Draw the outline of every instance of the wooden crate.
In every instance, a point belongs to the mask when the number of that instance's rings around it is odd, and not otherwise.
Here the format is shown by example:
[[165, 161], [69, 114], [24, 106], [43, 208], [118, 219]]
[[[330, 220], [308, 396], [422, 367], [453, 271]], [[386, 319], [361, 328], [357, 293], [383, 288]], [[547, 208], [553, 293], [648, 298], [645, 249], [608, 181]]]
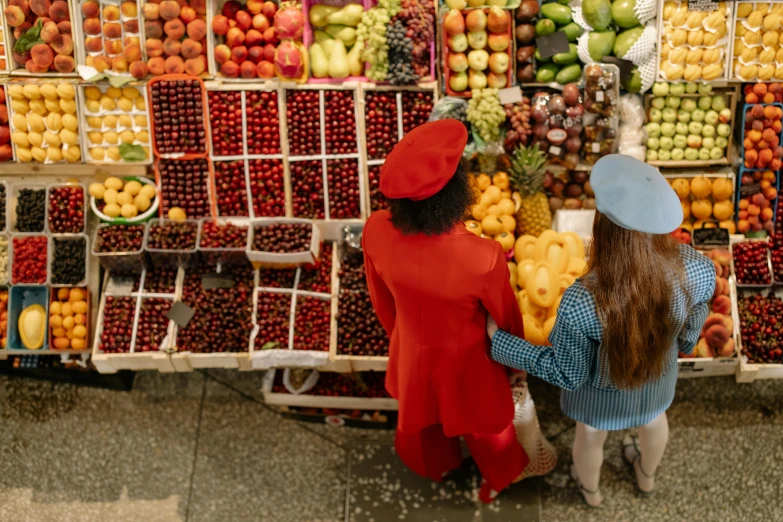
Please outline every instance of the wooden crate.
[[288, 393], [276, 393], [272, 391], [275, 375], [274, 371], [265, 374], [262, 390], [266, 404], [271, 405], [335, 409], [366, 410], [398, 410], [398, 403], [396, 399], [388, 398], [335, 397], [301, 394], [297, 395]]

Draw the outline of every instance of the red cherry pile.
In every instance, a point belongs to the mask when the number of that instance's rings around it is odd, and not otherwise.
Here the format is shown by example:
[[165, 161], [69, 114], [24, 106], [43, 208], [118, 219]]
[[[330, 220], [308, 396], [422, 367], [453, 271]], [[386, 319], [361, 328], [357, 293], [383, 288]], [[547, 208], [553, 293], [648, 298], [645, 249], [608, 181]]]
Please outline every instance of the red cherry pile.
[[158, 351], [160, 348], [160, 344], [166, 335], [169, 324], [169, 320], [166, 316], [172, 305], [173, 301], [161, 298], [146, 298], [141, 301], [140, 311], [134, 348], [134, 352], [141, 352]]
[[269, 155], [281, 153], [279, 124], [278, 96], [276, 91], [267, 92], [259, 91], [247, 91], [246, 96], [246, 114], [248, 133], [246, 137], [249, 154]]
[[379, 91], [380, 92], [370, 92], [366, 93], [365, 102], [366, 135], [368, 159], [384, 159], [398, 141], [398, 119], [396, 97], [396, 93]]
[[354, 90], [326, 90], [324, 94], [324, 112], [325, 130], [324, 134], [327, 154], [352, 154], [357, 152], [357, 144], [356, 121], [354, 106]]
[[340, 291], [368, 291], [366, 281], [364, 266], [364, 260], [362, 256], [357, 254], [348, 256], [341, 261], [338, 277], [340, 281]]
[[48, 218], [50, 232], [55, 233], [81, 233], [84, 229], [84, 191], [83, 187], [78, 186], [54, 187], [49, 193]]
[[380, 190], [380, 177], [381, 165], [371, 165], [368, 170], [370, 203], [372, 213], [379, 210], [384, 210], [389, 208], [387, 200]]
[[415, 128], [427, 122], [431, 114], [434, 105], [433, 94], [430, 92], [420, 92], [402, 91], [402, 97], [403, 133], [406, 134]]
[[209, 91], [208, 96], [211, 133], [213, 156], [241, 156], [243, 152], [242, 136], [243, 132], [242, 128], [241, 91]]
[[216, 186], [218, 211], [221, 216], [249, 216], [248, 210], [246, 184], [244, 168], [244, 161], [240, 160], [236, 161], [229, 161], [215, 162], [215, 182]]
[[195, 310], [195, 314], [186, 327], [178, 329], [177, 344], [179, 350], [197, 353], [220, 352], [242, 352], [248, 349], [250, 333], [252, 329], [252, 316], [253, 272], [251, 267], [224, 266], [221, 273], [235, 281], [231, 288], [204, 289], [201, 282], [202, 273], [215, 272], [214, 267], [209, 267], [206, 271], [194, 270], [187, 273], [183, 287], [182, 301]]
[[209, 161], [205, 159], [193, 159], [191, 160], [159, 160], [158, 167], [162, 189], [162, 214], [167, 214], [169, 209], [173, 207], [179, 207], [183, 209], [188, 217], [192, 219], [210, 216], [210, 201], [209, 190], [210, 168]]
[[201, 230], [199, 246], [203, 248], [211, 248], [234, 249], [239, 248], [244, 249], [247, 241], [247, 227], [239, 226], [229, 223], [221, 224], [214, 222], [203, 222]]
[[[9, 120], [7, 105], [5, 87], [0, 88], [0, 162], [12, 161], [13, 157], [13, 151], [11, 146]], [[0, 226], [5, 220], [0, 219]], [[2, 230], [1, 225], [0, 230]]]
[[740, 319], [742, 350], [743, 354], [748, 357], [748, 363], [783, 363], [783, 302], [780, 298], [771, 296], [767, 297], [760, 295], [741, 295], [738, 301], [738, 308]]
[[177, 268], [157, 267], [146, 271], [144, 287], [144, 293], [167, 294], [174, 294], [176, 286]]
[[300, 350], [329, 351], [330, 329], [330, 300], [306, 296], [298, 296], [296, 305], [294, 327], [294, 338], [293, 349]]
[[388, 355], [388, 337], [374, 311], [367, 287], [364, 272], [363, 257], [359, 255], [352, 255], [342, 261], [339, 273], [340, 283], [340, 294], [338, 298], [338, 340], [337, 353], [344, 354], [371, 356], [383, 356]]
[[108, 252], [137, 252], [141, 250], [143, 241], [144, 229], [144, 225], [119, 225], [113, 226], [102, 227], [98, 230], [97, 237], [97, 244], [94, 246], [95, 252], [101, 253]]
[[188, 222], [159, 221], [151, 223], [148, 228], [147, 248], [163, 250], [191, 250], [195, 248], [198, 225], [194, 222]]
[[276, 159], [256, 159], [248, 161], [251, 192], [253, 200], [253, 208], [255, 216], [274, 217], [285, 216], [285, 204], [284, 171], [282, 160]]
[[329, 159], [327, 163], [327, 177], [329, 197], [330, 219], [337, 219], [360, 218], [360, 198], [358, 161], [354, 159]]
[[99, 347], [100, 351], [106, 353], [125, 353], [130, 352], [136, 304], [136, 299], [132, 297], [119, 297], [107, 296], [105, 303], [101, 335]]
[[197, 154], [207, 152], [204, 116], [202, 85], [198, 80], [163, 80], [152, 84], [151, 89], [152, 110], [155, 146], [159, 153], [190, 153]]
[[319, 105], [319, 90], [287, 90], [286, 95], [286, 102], [288, 129], [288, 135], [290, 155], [295, 156], [304, 156], [321, 154], [321, 134], [319, 110], [315, 110]]
[[47, 247], [48, 241], [46, 236], [27, 236], [25, 237], [13, 237], [12, 283], [41, 284], [45, 283], [47, 278]]
[[291, 173], [293, 213], [295, 217], [304, 217], [314, 219], [325, 219], [322, 168], [322, 162], [318, 160], [297, 161], [290, 164]]
[[308, 224], [292, 223], [277, 223], [263, 226], [261, 225], [254, 227], [254, 234], [253, 249], [258, 251], [275, 253], [298, 252], [303, 252], [310, 249], [312, 238], [312, 226]]
[[259, 329], [254, 342], [254, 350], [275, 349], [287, 349], [290, 330], [291, 294], [269, 293], [258, 293], [257, 316]]
[[740, 243], [734, 244], [732, 250], [737, 283], [741, 285], [768, 285], [772, 283], [768, 260], [769, 252], [769, 247], [767, 241], [749, 241]]
[[294, 286], [296, 273], [296, 269], [259, 269], [259, 288], [281, 288], [292, 289]]
[[322, 246], [318, 264], [314, 266], [301, 267], [298, 289], [308, 291], [330, 294], [331, 288], [332, 254], [332, 243], [324, 243]]
[[[317, 384], [307, 393], [308, 395], [376, 398], [383, 398], [390, 397], [385, 387], [385, 372], [370, 372], [366, 372], [346, 374], [326, 372], [322, 372], [319, 376]], [[276, 393], [289, 393], [282, 382], [282, 372], [277, 372], [272, 390]]]

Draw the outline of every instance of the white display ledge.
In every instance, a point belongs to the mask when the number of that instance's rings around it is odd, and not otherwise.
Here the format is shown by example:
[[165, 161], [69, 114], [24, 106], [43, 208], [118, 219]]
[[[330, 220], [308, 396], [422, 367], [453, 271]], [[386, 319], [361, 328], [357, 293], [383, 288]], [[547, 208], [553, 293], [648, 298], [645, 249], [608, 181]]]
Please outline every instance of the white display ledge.
[[338, 397], [302, 394], [276, 393], [272, 391], [276, 372], [272, 370], [265, 375], [262, 390], [265, 403], [269, 405], [316, 408], [359, 410], [381, 410], [394, 411], [398, 410], [398, 400], [389, 398]]

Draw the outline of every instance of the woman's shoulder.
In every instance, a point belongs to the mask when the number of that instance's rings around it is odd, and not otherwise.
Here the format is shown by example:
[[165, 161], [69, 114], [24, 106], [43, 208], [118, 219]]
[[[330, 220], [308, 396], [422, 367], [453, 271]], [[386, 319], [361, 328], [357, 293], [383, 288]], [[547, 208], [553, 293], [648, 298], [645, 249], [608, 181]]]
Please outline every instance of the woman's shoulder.
[[600, 324], [596, 311], [594, 298], [592, 294], [585, 285], [583, 278], [579, 278], [563, 292], [557, 312], [558, 316], [568, 320], [571, 324], [587, 334]]
[[688, 277], [691, 278], [696, 277], [715, 276], [715, 270], [713, 261], [706, 256], [699, 252], [689, 245], [679, 244], [680, 256], [682, 260]]

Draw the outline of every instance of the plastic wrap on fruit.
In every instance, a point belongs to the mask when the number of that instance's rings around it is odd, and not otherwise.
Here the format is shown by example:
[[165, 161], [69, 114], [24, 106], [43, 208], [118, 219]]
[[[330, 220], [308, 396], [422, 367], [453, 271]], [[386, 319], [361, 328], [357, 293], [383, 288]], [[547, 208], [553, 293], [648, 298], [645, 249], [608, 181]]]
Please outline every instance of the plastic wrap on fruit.
[[639, 128], [643, 126], [645, 122], [645, 113], [641, 96], [637, 94], [623, 94], [618, 101], [618, 112], [621, 123], [626, 124], [630, 127], [635, 127]]
[[308, 55], [307, 51], [302, 44], [289, 40], [285, 40], [280, 43], [275, 52], [275, 72], [277, 77], [282, 80], [292, 80], [298, 83], [305, 83], [308, 78]]

